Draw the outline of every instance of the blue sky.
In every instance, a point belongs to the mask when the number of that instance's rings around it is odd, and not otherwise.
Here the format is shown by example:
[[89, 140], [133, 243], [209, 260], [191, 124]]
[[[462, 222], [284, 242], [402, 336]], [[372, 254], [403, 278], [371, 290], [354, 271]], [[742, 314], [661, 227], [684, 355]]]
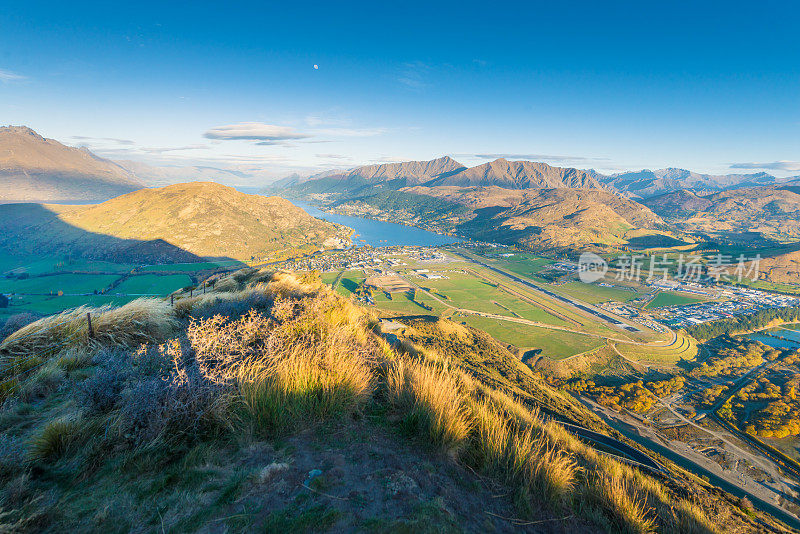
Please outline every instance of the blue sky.
[[443, 2], [208, 3], [196, 2], [78, 3], [35, 1], [4, 6], [0, 13], [0, 124], [24, 124], [67, 144], [87, 146], [103, 156], [166, 165], [196, 164], [264, 170], [265, 176], [400, 159], [427, 159], [448, 153], [468, 165], [503, 156], [606, 171], [674, 166], [705, 172], [749, 172], [761, 169], [782, 176], [800, 174], [800, 43], [796, 28], [800, 7], [792, 2], [538, 2], [525, 3]]

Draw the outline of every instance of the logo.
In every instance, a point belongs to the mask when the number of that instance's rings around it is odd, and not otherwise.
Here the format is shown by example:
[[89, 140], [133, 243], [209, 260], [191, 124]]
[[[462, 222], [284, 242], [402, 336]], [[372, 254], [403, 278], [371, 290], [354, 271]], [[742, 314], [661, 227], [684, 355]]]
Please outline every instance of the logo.
[[583, 252], [579, 258], [578, 269], [579, 279], [585, 283], [593, 283], [603, 278], [608, 270], [608, 264], [603, 258], [596, 254], [591, 252]]

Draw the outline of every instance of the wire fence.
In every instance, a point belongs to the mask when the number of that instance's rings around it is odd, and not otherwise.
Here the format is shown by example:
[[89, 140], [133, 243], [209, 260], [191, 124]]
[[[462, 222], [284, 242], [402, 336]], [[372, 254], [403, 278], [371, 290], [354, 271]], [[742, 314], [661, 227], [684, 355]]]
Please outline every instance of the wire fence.
[[[101, 309], [86, 313], [85, 317], [71, 317], [63, 321], [43, 325], [39, 328], [32, 328], [30, 332], [18, 336], [12, 333], [4, 340], [0, 339], [0, 346], [10, 342], [15, 346], [23, 346], [28, 342], [32, 348], [15, 353], [6, 349], [4, 353], [0, 351], [0, 399], [11, 391], [16, 391], [40, 369], [65, 349], [90, 344], [94, 334], [92, 323], [92, 314], [103, 313]], [[174, 306], [176, 301], [197, 295], [204, 294], [214, 286], [206, 280], [193, 287], [186, 288], [181, 295], [173, 293], [167, 296], [142, 294], [136, 296], [149, 297], [162, 297]], [[40, 343], [36, 342], [40, 340], [47, 340]]]

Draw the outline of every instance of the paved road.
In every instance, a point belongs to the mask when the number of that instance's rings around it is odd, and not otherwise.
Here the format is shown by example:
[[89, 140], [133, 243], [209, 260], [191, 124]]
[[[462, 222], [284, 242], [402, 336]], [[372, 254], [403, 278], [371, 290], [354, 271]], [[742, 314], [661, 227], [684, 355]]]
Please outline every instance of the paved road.
[[670, 477], [670, 473], [658, 462], [649, 456], [637, 449], [621, 441], [601, 433], [590, 430], [580, 426], [566, 423], [560, 423], [565, 429], [575, 435], [597, 444], [614, 449], [637, 465]]

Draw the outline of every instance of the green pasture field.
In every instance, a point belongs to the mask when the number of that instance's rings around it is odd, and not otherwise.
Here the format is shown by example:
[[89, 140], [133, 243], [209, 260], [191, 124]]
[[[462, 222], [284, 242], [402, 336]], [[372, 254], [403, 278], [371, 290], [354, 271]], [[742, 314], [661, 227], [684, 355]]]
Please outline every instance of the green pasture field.
[[542, 355], [555, 360], [559, 360], [567, 357], [600, 347], [606, 342], [602, 338], [526, 325], [503, 320], [464, 314], [457, 314], [451, 318], [457, 322], [464, 322], [468, 325], [484, 331], [499, 341], [513, 345], [523, 350], [536, 349], [542, 349]]
[[320, 278], [322, 282], [328, 285], [332, 284], [338, 275], [340, 271], [332, 271], [330, 272], [325, 272], [320, 274]]
[[223, 260], [221, 261], [170, 264], [149, 265], [141, 267], [140, 271], [171, 272], [193, 272], [221, 268], [242, 268], [247, 265], [237, 260]]
[[387, 298], [384, 292], [375, 291], [373, 294], [376, 308], [386, 312], [409, 315], [434, 315], [441, 316], [447, 309], [438, 302], [426, 295], [418, 291], [419, 301], [431, 307], [433, 310], [427, 310], [410, 299], [408, 293], [400, 292], [391, 294], [391, 300]]
[[132, 264], [118, 263], [95, 260], [69, 258], [65, 256], [40, 256], [36, 255], [14, 256], [0, 257], [0, 274], [16, 271], [24, 272], [32, 276], [42, 274], [75, 271], [105, 273], [123, 273], [128, 272], [136, 266]]
[[692, 304], [705, 301], [706, 299], [701, 298], [679, 293], [677, 292], [670, 291], [668, 292], [661, 292], [651, 301], [647, 304], [646, 308], [656, 308], [677, 305], [683, 305]]
[[[622, 331], [590, 315], [584, 316], [572, 307], [537, 292], [504, 276], [477, 265], [470, 264], [470, 269], [491, 280], [499, 282], [537, 303], [575, 321], [581, 325], [571, 325], [571, 328], [583, 330], [589, 333], [618, 338], [628, 338], [645, 341], [651, 339], [653, 335], [651, 331], [633, 332]], [[528, 278], [534, 284], [558, 293], [560, 286], [553, 286]]]
[[143, 275], [133, 276], [125, 280], [118, 286], [114, 288], [113, 293], [133, 295], [166, 295], [178, 289], [191, 285], [193, 280], [187, 275], [180, 274], [170, 275], [161, 275], [149, 274]]
[[105, 289], [118, 279], [118, 275], [57, 274], [50, 276], [33, 276], [27, 279], [5, 278], [0, 279], [0, 292], [9, 293], [56, 294], [61, 291], [66, 294], [84, 294]]
[[438, 293], [447, 297], [446, 302], [451, 306], [493, 314], [519, 317], [533, 321], [556, 325], [565, 326], [567, 322], [530, 303], [510, 294], [488, 282], [468, 274], [448, 272], [442, 274], [448, 277], [447, 279], [421, 280], [413, 280], [422, 287], [430, 287]]
[[21, 313], [29, 312], [42, 315], [50, 315], [59, 313], [66, 310], [76, 308], [84, 305], [92, 307], [97, 307], [108, 304], [118, 306], [129, 302], [138, 297], [124, 297], [109, 295], [74, 295], [54, 296], [26, 295], [12, 299], [10, 307], [0, 310], [0, 322], [9, 316]]
[[592, 304], [597, 304], [602, 302], [615, 301], [625, 302], [632, 300], [641, 295], [640, 291], [632, 290], [626, 290], [619, 287], [604, 287], [597, 284], [588, 284], [577, 282], [569, 282], [557, 286], [551, 289], [560, 293], [583, 301]]
[[482, 257], [483, 260], [500, 268], [524, 277], [535, 277], [537, 272], [545, 266], [549, 264], [555, 263], [555, 261], [528, 253], [514, 253], [515, 255], [507, 258], [501, 257]]
[[[353, 294], [358, 287], [366, 278], [366, 276], [362, 270], [347, 270], [341, 276], [333, 289], [342, 296], [348, 297]], [[322, 277], [323, 283], [332, 284], [339, 274], [338, 272], [334, 272], [330, 273], [324, 273]]]

